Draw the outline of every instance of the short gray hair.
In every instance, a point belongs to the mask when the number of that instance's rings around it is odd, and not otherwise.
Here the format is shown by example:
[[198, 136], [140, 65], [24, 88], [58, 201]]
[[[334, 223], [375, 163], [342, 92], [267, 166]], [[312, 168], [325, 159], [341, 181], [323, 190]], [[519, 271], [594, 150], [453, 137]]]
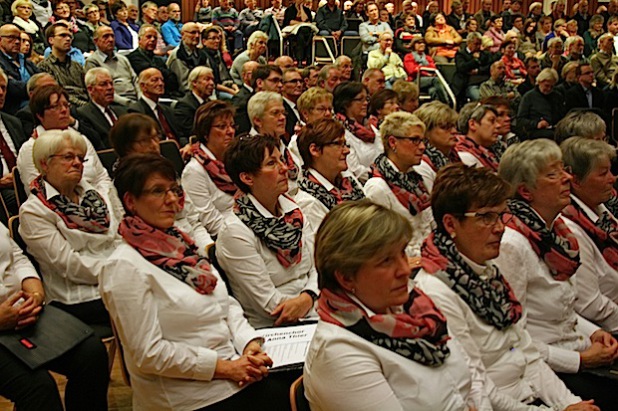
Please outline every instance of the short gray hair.
[[49, 130], [40, 134], [34, 142], [32, 154], [34, 163], [35, 166], [40, 173], [44, 173], [41, 165], [42, 161], [47, 161], [52, 155], [56, 154], [65, 142], [67, 141], [74, 147], [82, 151], [85, 156], [87, 152], [87, 145], [82, 135], [74, 129], [69, 128], [65, 130]]
[[141, 39], [145, 34], [146, 30], [151, 29], [157, 30], [155, 26], [151, 24], [145, 24], [141, 25], [139, 30], [138, 33], [138, 37]]
[[553, 80], [555, 82], [554, 83], [558, 81], [559, 77], [557, 72], [555, 69], [551, 68], [544, 68], [539, 74], [536, 79], [536, 84], [538, 84], [543, 81], [549, 80]]
[[591, 139], [600, 134], [606, 132], [606, 125], [603, 119], [597, 114], [591, 111], [577, 110], [568, 113], [564, 118], [559, 121], [556, 125], [554, 140], [559, 144], [570, 137], [577, 136], [589, 139]]
[[548, 41], [547, 46], [549, 48], [555, 44], [557, 43], [564, 44], [563, 40], [559, 37], [553, 37]]
[[99, 10], [98, 5], [93, 2], [83, 7], [82, 11], [84, 14], [86, 16], [91, 9], [96, 9], [97, 13]]
[[508, 148], [502, 156], [498, 170], [498, 175], [510, 183], [515, 190], [522, 184], [528, 188], [535, 188], [537, 179], [542, 171], [548, 166], [550, 162], [562, 159], [562, 153], [559, 147], [554, 141], [547, 139], [536, 139], [514, 144]]
[[254, 125], [254, 119], [257, 118], [261, 119], [264, 115], [264, 113], [269, 102], [274, 101], [283, 104], [283, 99], [281, 95], [275, 92], [267, 91], [262, 91], [257, 93], [249, 99], [247, 105], [247, 109], [250, 121], [253, 127]]
[[205, 75], [210, 74], [214, 76], [213, 71], [211, 68], [204, 66], [198, 66], [194, 68], [193, 68], [189, 74], [188, 79], [188, 87], [190, 91], [193, 91], [194, 85], [193, 87], [193, 82], [197, 80], [199, 78]]
[[460, 132], [464, 135], [468, 133], [469, 129], [469, 121], [473, 120], [478, 123], [484, 118], [487, 112], [491, 112], [497, 115], [497, 112], [494, 106], [487, 104], [481, 104], [477, 102], [471, 102], [464, 105], [460, 111], [459, 117], [457, 123], [457, 127]]
[[268, 35], [262, 31], [256, 30], [258, 31], [256, 31], [252, 33], [247, 41], [247, 50], [252, 49], [252, 48], [254, 44], [257, 40], [262, 39], [268, 40]]
[[597, 47], [600, 48], [601, 44], [604, 40], [608, 38], [612, 38], [613, 40], [613, 35], [609, 33], [603, 33], [597, 40]]
[[579, 181], [584, 180], [588, 175], [597, 165], [599, 161], [605, 158], [612, 160], [616, 157], [616, 152], [615, 148], [603, 141], [589, 139], [577, 136], [566, 139], [560, 146], [562, 151], [564, 164], [572, 168], [573, 175], [577, 177]]
[[453, 108], [442, 102], [436, 100], [424, 104], [413, 113], [418, 116], [421, 121], [423, 121], [426, 127], [426, 132], [438, 127], [449, 126], [455, 126], [458, 118], [458, 113]]
[[112, 78], [112, 76], [110, 72], [107, 68], [103, 67], [94, 67], [92, 68], [86, 72], [84, 79], [85, 83], [87, 87], [96, 85], [97, 81], [97, 77], [104, 74], [110, 76], [108, 77]]
[[390, 149], [388, 142], [389, 137], [393, 135], [400, 136], [410, 128], [413, 127], [420, 127], [422, 130], [422, 134], [424, 135], [426, 128], [424, 123], [416, 115], [402, 111], [397, 111], [386, 116], [379, 129], [385, 151], [388, 152]]
[[466, 43], [468, 43], [468, 44], [475, 40], [480, 39], [482, 39], [482, 35], [480, 33], [476, 32], [471, 32], [467, 35], [466, 39]]
[[584, 42], [583, 38], [577, 35], [569, 37], [568, 37], [564, 43], [564, 47], [567, 51], [568, 50], [570, 46], [574, 43], [578, 41], [584, 44]]
[[28, 95], [29, 94], [33, 93], [36, 89], [38, 87], [37, 84], [40, 79], [44, 77], [51, 77], [55, 81], [54, 77], [50, 74], [46, 72], [40, 72], [42, 73], [33, 74], [28, 81], [26, 87]]
[[151, 1], [145, 1], [141, 6], [141, 10], [143, 10], [149, 7], [150, 7], [154, 6], [158, 8], [157, 4], [155, 2]]

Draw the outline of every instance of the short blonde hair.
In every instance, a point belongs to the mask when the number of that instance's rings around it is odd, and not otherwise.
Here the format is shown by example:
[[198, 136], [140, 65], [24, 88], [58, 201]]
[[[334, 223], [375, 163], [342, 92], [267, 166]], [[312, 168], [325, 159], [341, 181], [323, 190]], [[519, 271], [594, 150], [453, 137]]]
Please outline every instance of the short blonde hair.
[[41, 165], [42, 161], [46, 161], [59, 151], [65, 142], [67, 142], [72, 146], [82, 151], [85, 156], [87, 152], [87, 145], [82, 135], [78, 132], [70, 128], [63, 130], [51, 130], [41, 133], [34, 142], [32, 154], [34, 165], [40, 173], [44, 172]]
[[333, 95], [329, 92], [323, 88], [319, 87], [312, 87], [302, 93], [297, 102], [297, 108], [300, 112], [307, 111], [311, 109], [319, 102], [324, 101], [328, 101], [332, 103]]
[[405, 101], [418, 99], [420, 94], [420, 90], [417, 84], [413, 82], [409, 82], [405, 80], [396, 80], [391, 89], [396, 92], [400, 103]]
[[334, 291], [340, 290], [341, 287], [335, 275], [337, 271], [348, 278], [354, 278], [361, 267], [370, 261], [380, 256], [394, 246], [407, 244], [412, 234], [412, 228], [406, 218], [394, 211], [373, 203], [368, 198], [359, 201], [345, 202], [335, 207], [326, 215], [317, 232], [315, 243], [315, 263], [318, 274], [318, 282], [319, 288]]
[[562, 153], [559, 147], [554, 141], [547, 139], [536, 139], [514, 144], [508, 148], [502, 156], [498, 170], [498, 175], [510, 183], [515, 190], [522, 184], [528, 188], [535, 188], [537, 179], [542, 171], [548, 166], [550, 162], [562, 159]]
[[252, 33], [247, 41], [247, 50], [253, 49], [253, 45], [258, 41], [256, 40], [262, 39], [268, 41], [268, 37], [267, 34], [259, 30]]
[[247, 104], [247, 110], [251, 124], [254, 126], [254, 118], [262, 119], [264, 115], [266, 108], [270, 102], [274, 102], [283, 104], [283, 99], [281, 95], [275, 92], [267, 91], [262, 91], [253, 95], [249, 100]]
[[383, 144], [386, 152], [390, 151], [390, 148], [388, 144], [388, 140], [390, 136], [401, 136], [409, 129], [413, 127], [421, 127], [423, 136], [426, 130], [425, 124], [415, 115], [404, 111], [397, 111], [386, 116], [379, 129]]
[[552, 68], [544, 68], [539, 74], [536, 79], [536, 84], [538, 84], [543, 81], [549, 80], [553, 80], [555, 84], [557, 82], [559, 78], [558, 74], [556, 70]]
[[414, 114], [425, 124], [426, 132], [433, 130], [434, 128], [441, 127], [451, 126], [455, 127], [457, 125], [458, 113], [448, 105], [439, 101], [434, 101], [423, 104], [420, 108], [416, 110]]
[[17, 15], [17, 7], [22, 6], [30, 6], [32, 11], [33, 11], [33, 6], [30, 0], [15, 0], [11, 5], [11, 11], [14, 17], [15, 16]]

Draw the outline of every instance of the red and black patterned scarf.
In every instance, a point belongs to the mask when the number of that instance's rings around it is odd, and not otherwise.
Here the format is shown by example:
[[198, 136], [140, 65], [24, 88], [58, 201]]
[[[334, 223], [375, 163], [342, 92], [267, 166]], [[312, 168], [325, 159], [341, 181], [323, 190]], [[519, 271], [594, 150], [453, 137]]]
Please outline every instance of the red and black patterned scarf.
[[466, 262], [458, 251], [454, 242], [450, 237], [436, 230], [424, 241], [421, 251], [421, 266], [427, 273], [435, 275], [465, 301], [475, 314], [479, 316], [483, 321], [501, 330], [519, 321], [522, 314], [522, 307], [507, 281], [500, 273], [497, 267], [493, 266], [495, 275], [485, 280], [478, 276]]
[[309, 170], [305, 170], [304, 177], [299, 184], [300, 188], [317, 199], [329, 210], [344, 201], [353, 201], [365, 198], [362, 189], [355, 180], [339, 175], [337, 179], [336, 184], [329, 192]]
[[517, 199], [508, 201], [509, 208], [514, 216], [507, 226], [524, 235], [539, 258], [546, 263], [553, 278], [558, 281], [566, 281], [576, 272], [580, 264], [579, 247], [576, 238], [560, 217], [556, 218], [551, 229], [547, 228], [546, 224], [527, 202]]
[[218, 189], [229, 195], [234, 195], [238, 189], [229, 176], [226, 171], [223, 162], [216, 159], [212, 159], [207, 153], [202, 150], [199, 143], [195, 143], [191, 145], [191, 152], [193, 156], [202, 166]]
[[383, 348], [390, 350], [408, 359], [427, 366], [441, 366], [450, 353], [447, 343], [449, 338], [446, 323], [446, 319], [427, 295], [417, 288], [412, 288], [408, 300], [403, 306], [403, 312], [395, 314], [377, 314], [369, 316], [366, 311], [344, 292], [333, 292], [327, 289], [322, 289], [318, 303], [318, 313], [322, 321], [342, 327], [364, 339]]
[[356, 137], [362, 140], [363, 142], [371, 144], [375, 142], [376, 135], [370, 125], [366, 126], [352, 119], [347, 118], [344, 114], [339, 113], [335, 115], [336, 119], [342, 123], [346, 129], [352, 133]]
[[147, 260], [182, 282], [187, 284], [201, 294], [211, 294], [215, 289], [217, 282], [217, 278], [212, 272], [211, 266], [206, 258], [198, 255], [198, 249], [193, 240], [184, 232], [173, 226], [165, 231], [156, 228], [148, 224], [138, 216], [125, 216], [121, 222], [118, 230], [119, 234]]
[[107, 233], [110, 226], [110, 216], [108, 207], [103, 199], [98, 192], [92, 189], [86, 191], [80, 204], [73, 203], [67, 196], [59, 194], [54, 196], [48, 200], [43, 177], [40, 175], [30, 183], [30, 191], [47, 207], [58, 215], [64, 222], [69, 229], [77, 229], [84, 232], [95, 233]]
[[425, 151], [423, 155], [423, 160], [436, 172], [447, 165], [453, 163], [461, 162], [461, 158], [457, 152], [454, 148], [450, 150], [448, 156], [444, 155], [441, 151], [432, 145], [428, 144]]
[[465, 136], [461, 137], [463, 138], [459, 138], [455, 148], [457, 151], [470, 153], [471, 154], [480, 161], [483, 166], [497, 172], [499, 164], [499, 159], [494, 152], [489, 149], [482, 146], [478, 144], [471, 139]]
[[[304, 220], [301, 210], [297, 207], [280, 217], [266, 217], [261, 214], [251, 200], [247, 194], [237, 194], [233, 210], [236, 216], [260, 238], [265, 243], [267, 247], [275, 252], [277, 257], [278, 262], [286, 268], [296, 264], [300, 263], [302, 255], [302, 232]], [[289, 201], [293, 201], [288, 197]]]

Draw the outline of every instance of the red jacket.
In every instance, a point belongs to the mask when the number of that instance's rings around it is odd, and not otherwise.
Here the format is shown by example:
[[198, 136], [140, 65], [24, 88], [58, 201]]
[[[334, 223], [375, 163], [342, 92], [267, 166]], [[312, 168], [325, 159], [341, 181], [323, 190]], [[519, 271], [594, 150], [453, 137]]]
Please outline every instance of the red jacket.
[[[412, 53], [408, 53], [404, 58], [404, 68], [409, 77], [409, 80], [413, 80], [417, 77], [421, 64], [417, 63]], [[435, 63], [432, 57], [425, 52], [425, 57], [428, 63], [428, 65], [422, 67], [427, 67], [431, 68], [436, 69]]]

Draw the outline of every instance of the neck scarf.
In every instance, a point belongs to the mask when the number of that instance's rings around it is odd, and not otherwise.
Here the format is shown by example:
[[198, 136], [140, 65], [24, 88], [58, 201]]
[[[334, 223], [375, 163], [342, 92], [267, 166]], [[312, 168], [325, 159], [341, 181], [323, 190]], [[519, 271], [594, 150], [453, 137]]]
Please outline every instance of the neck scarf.
[[495, 154], [490, 150], [478, 144], [471, 139], [465, 136], [458, 141], [456, 147], [457, 151], [467, 152], [471, 154], [479, 160], [483, 166], [497, 172], [499, 163], [499, 160]]
[[285, 162], [288, 169], [288, 175], [289, 179], [293, 180], [297, 180], [299, 173], [298, 167], [296, 165], [294, 161], [290, 152], [287, 147], [283, 147], [281, 155], [282, 154]]
[[224, 166], [223, 162], [219, 161], [220, 160], [210, 158], [207, 153], [202, 150], [199, 143], [195, 143], [191, 145], [191, 152], [193, 156], [202, 166], [218, 189], [229, 195], [235, 195], [237, 188], [227, 173]]
[[296, 264], [300, 263], [302, 255], [302, 231], [304, 219], [301, 210], [297, 207], [279, 218], [262, 216], [247, 194], [240, 194], [235, 197], [234, 214], [263, 241], [269, 249], [273, 250], [276, 254], [278, 262], [286, 268]]
[[69, 26], [69, 30], [73, 32], [73, 33], [77, 33], [79, 30], [75, 17], [71, 16], [67, 19], [61, 19], [54, 15], [51, 15], [49, 19], [50, 24], [54, 24], [59, 21], [64, 21], [68, 22]]
[[412, 54], [416, 63], [422, 66], [429, 66], [429, 63], [427, 59], [427, 55], [425, 53], [421, 54], [415, 51], [413, 51]]
[[31, 19], [27, 21], [26, 21], [20, 17], [16, 16], [15, 15], [13, 22], [13, 24], [15, 24], [24, 29], [27, 33], [32, 34], [37, 34], [39, 30], [39, 28], [35, 22]]
[[376, 136], [373, 130], [370, 126], [366, 127], [362, 124], [352, 119], [347, 118], [344, 114], [339, 113], [335, 115], [336, 119], [342, 123], [346, 129], [352, 133], [356, 137], [362, 140], [363, 142], [371, 144], [374, 143]]
[[605, 260], [613, 269], [618, 270], [618, 224], [608, 211], [604, 211], [599, 217], [596, 223], [591, 220], [583, 209], [575, 200], [561, 212], [561, 213], [579, 225], [593, 241]]
[[428, 144], [425, 151], [423, 155], [423, 160], [436, 172], [448, 164], [453, 163], [461, 162], [459, 155], [455, 149], [451, 149], [448, 156], [444, 155], [441, 151], [432, 145]]
[[614, 189], [612, 189], [612, 195], [608, 201], [604, 203], [605, 205], [611, 213], [612, 215], [617, 216], [618, 216], [618, 192]]
[[109, 230], [110, 224], [110, 217], [107, 205], [101, 196], [93, 189], [87, 190], [84, 194], [83, 199], [80, 204], [75, 204], [66, 196], [60, 194], [53, 196], [48, 201], [43, 177], [40, 175], [30, 183], [30, 191], [48, 208], [57, 214], [63, 221], [69, 229], [77, 229], [84, 232], [100, 234], [105, 233]]
[[321, 320], [341, 327], [376, 345], [396, 353], [408, 359], [427, 366], [441, 366], [450, 353], [447, 343], [448, 337], [445, 317], [435, 306], [432, 300], [419, 289], [413, 288], [410, 292], [408, 301], [403, 305], [403, 312], [396, 314], [377, 314], [370, 316], [352, 299], [345, 293], [334, 293], [327, 289], [322, 289], [318, 303], [318, 313]]
[[165, 231], [153, 227], [137, 216], [125, 216], [121, 222], [118, 230], [119, 234], [147, 260], [182, 282], [187, 284], [200, 294], [211, 294], [215, 289], [217, 282], [217, 277], [213, 274], [207, 259], [198, 255], [197, 247], [191, 238], [182, 231], [173, 226]]
[[344, 201], [354, 201], [366, 198], [361, 188], [354, 179], [339, 175], [334, 188], [328, 191], [309, 170], [305, 170], [303, 174], [304, 178], [300, 180], [299, 187], [303, 190], [317, 199], [329, 210]]
[[558, 281], [566, 281], [574, 274], [580, 265], [579, 246], [575, 237], [560, 217], [556, 219], [551, 230], [547, 228], [546, 224], [527, 202], [520, 200], [510, 200], [508, 204], [511, 211], [515, 217], [508, 223], [509, 227], [517, 231], [526, 237], [536, 254], [546, 263], [553, 278]]
[[450, 237], [436, 229], [424, 242], [421, 251], [422, 258], [421, 263], [424, 270], [431, 274], [435, 274], [438, 278], [448, 286], [485, 322], [500, 330], [504, 329], [517, 322], [522, 317], [522, 306], [515, 296], [508, 282], [499, 272], [494, 265], [495, 275], [491, 278], [484, 280], [478, 276], [464, 260]]
[[375, 177], [382, 178], [387, 184], [400, 203], [414, 216], [418, 214], [430, 206], [430, 195], [422, 180], [421, 176], [411, 169], [410, 171], [404, 173], [397, 170], [391, 165], [385, 154], [380, 154], [376, 159], [370, 170], [370, 178]]

